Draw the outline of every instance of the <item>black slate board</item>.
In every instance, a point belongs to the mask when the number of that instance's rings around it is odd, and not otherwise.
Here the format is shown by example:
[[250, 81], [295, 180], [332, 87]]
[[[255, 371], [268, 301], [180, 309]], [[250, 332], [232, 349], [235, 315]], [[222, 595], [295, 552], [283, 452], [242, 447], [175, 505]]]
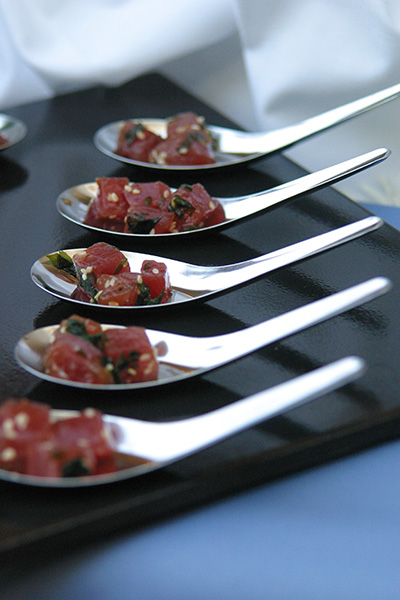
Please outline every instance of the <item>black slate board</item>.
[[[394, 282], [390, 294], [203, 377], [158, 389], [128, 393], [85, 393], [39, 381], [22, 371], [13, 358], [14, 343], [31, 328], [52, 324], [74, 312], [70, 305], [46, 295], [30, 281], [29, 271], [34, 259], [59, 248], [88, 246], [101, 238], [112, 243], [112, 235], [100, 236], [69, 223], [56, 212], [55, 199], [63, 189], [104, 176], [127, 176], [138, 181], [163, 179], [172, 186], [183, 182], [182, 176], [132, 168], [102, 155], [92, 144], [93, 133], [106, 122], [137, 116], [166, 117], [179, 111], [194, 110], [216, 125], [229, 125], [228, 121], [160, 76], [148, 74], [118, 89], [96, 88], [9, 110], [29, 126], [26, 140], [0, 155], [0, 201], [2, 270], [1, 307], [1, 397], [28, 395], [32, 399], [50, 402], [56, 407], [77, 408], [93, 405], [107, 412], [161, 420], [201, 413], [256, 392], [345, 355], [356, 354], [366, 359], [369, 369], [362, 379], [286, 416], [275, 419], [161, 471], [109, 486], [75, 490], [36, 489], [0, 482], [0, 555], [4, 561], [34, 550], [38, 561], [52, 553], [126, 528], [132, 529], [243, 489], [336, 458], [399, 435], [400, 402], [398, 397], [400, 234], [388, 224], [368, 236], [282, 270], [204, 304], [197, 303], [160, 312], [130, 315], [98, 310], [95, 318], [101, 321], [140, 325], [195, 335], [222, 333], [247, 326], [374, 276], [385, 275]], [[155, 239], [150, 248], [144, 242], [123, 242], [121, 249], [145, 251], [205, 264], [240, 261], [365, 217], [369, 212], [330, 188], [296, 200], [221, 233], [170, 243]], [[244, 167], [201, 175], [201, 181], [212, 195], [229, 196], [259, 191], [303, 175], [303, 170], [279, 154]], [[200, 180], [198, 174], [186, 174], [186, 184]], [[89, 308], [78, 313], [94, 316]]]

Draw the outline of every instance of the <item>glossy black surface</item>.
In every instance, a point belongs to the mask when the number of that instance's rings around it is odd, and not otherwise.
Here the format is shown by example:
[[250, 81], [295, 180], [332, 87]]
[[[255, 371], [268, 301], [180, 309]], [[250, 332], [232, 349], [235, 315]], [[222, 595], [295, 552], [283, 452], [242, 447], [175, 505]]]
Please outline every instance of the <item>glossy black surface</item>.
[[[99, 489], [57, 491], [28, 488], [1, 481], [0, 551], [4, 557], [33, 548], [42, 554], [118, 530], [137, 527], [177, 511], [323, 461], [397, 435], [400, 404], [398, 395], [400, 234], [388, 225], [364, 238], [282, 270], [207, 303], [175, 307], [161, 312], [132, 314], [95, 310], [99, 321], [141, 325], [195, 335], [217, 334], [247, 326], [379, 274], [391, 278], [395, 287], [387, 296], [198, 379], [136, 393], [86, 393], [38, 381], [18, 368], [13, 356], [14, 343], [32, 328], [52, 324], [71, 314], [71, 304], [49, 297], [32, 283], [28, 272], [34, 260], [52, 249], [88, 246], [101, 239], [113, 243], [113, 237], [86, 232], [59, 216], [54, 201], [61, 190], [100, 176], [129, 176], [132, 181], [155, 180], [155, 171], [138, 170], [109, 159], [94, 148], [91, 137], [102, 124], [134, 114], [162, 117], [184, 110], [194, 110], [216, 124], [229, 125], [224, 119], [159, 76], [146, 76], [119, 89], [93, 89], [7, 111], [26, 122], [29, 133], [23, 142], [0, 154], [0, 196], [2, 285], [1, 290], [1, 398], [26, 395], [57, 407], [80, 408], [91, 405], [111, 413], [163, 420], [204, 412], [280, 382], [342, 356], [354, 353], [365, 358], [370, 369], [363, 379], [306, 407], [245, 433], [157, 473]], [[171, 243], [155, 239], [152, 247], [125, 240], [123, 249], [153, 252], [199, 264], [240, 261], [364, 217], [368, 212], [330, 188], [296, 200], [226, 231]], [[300, 168], [278, 155], [246, 167], [201, 175], [201, 181], [212, 195], [231, 196], [259, 191], [304, 174]], [[158, 177], [173, 186], [199, 181], [198, 174], [163, 174]], [[78, 314], [93, 316], [90, 307], [81, 307]]]

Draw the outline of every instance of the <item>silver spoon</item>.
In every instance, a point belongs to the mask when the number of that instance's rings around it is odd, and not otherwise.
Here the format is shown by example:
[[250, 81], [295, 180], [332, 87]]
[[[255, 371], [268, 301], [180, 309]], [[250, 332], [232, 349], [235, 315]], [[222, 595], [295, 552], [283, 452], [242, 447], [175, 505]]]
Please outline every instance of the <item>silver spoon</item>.
[[[115, 153], [119, 133], [125, 121], [114, 122], [104, 126], [97, 131], [94, 137], [94, 144], [103, 153], [115, 159], [126, 163], [143, 167], [168, 170], [203, 170], [244, 163], [287, 148], [298, 142], [348, 120], [384, 103], [397, 98], [400, 94], [400, 83], [388, 88], [351, 102], [295, 124], [268, 132], [245, 132], [227, 128], [207, 125], [217, 144], [216, 160], [215, 164], [183, 166], [161, 165], [138, 161], [121, 156]], [[166, 137], [167, 119], [145, 119], [136, 118], [130, 119], [141, 123], [162, 137]]]
[[6, 142], [2, 144], [0, 142], [0, 150], [3, 150], [12, 146], [22, 140], [25, 136], [27, 132], [27, 128], [25, 124], [20, 120], [5, 114], [0, 114], [0, 135], [6, 138]]
[[[380, 148], [297, 179], [265, 191], [243, 196], [218, 199], [224, 207], [226, 218], [225, 222], [202, 229], [174, 233], [156, 234], [157, 238], [169, 238], [179, 236], [194, 235], [206, 231], [214, 231], [234, 224], [241, 220], [262, 212], [285, 201], [333, 184], [367, 168], [385, 159], [391, 154], [387, 148]], [[98, 187], [95, 181], [70, 188], [59, 195], [56, 202], [57, 208], [61, 215], [74, 223], [89, 229], [116, 235], [143, 238], [154, 240], [154, 236], [148, 233], [144, 234], [110, 231], [84, 223], [90, 201], [97, 195]]]
[[[152, 422], [110, 415], [103, 415], [103, 420], [115, 444], [115, 449], [121, 464], [119, 470], [105, 475], [96, 475], [80, 477], [60, 478], [30, 476], [0, 469], [0, 479], [22, 484], [46, 487], [79, 487], [109, 483], [137, 476], [158, 469], [219, 442], [235, 434], [294, 408], [298, 407], [355, 380], [365, 372], [365, 362], [357, 357], [347, 357], [231, 404], [205, 414], [172, 422]], [[52, 410], [52, 416], [55, 421], [77, 415], [76, 411], [60, 410]]]
[[[345, 243], [379, 228], [384, 222], [374, 215], [358, 221], [255, 258], [238, 263], [218, 266], [201, 266], [163, 257], [136, 252], [122, 251], [129, 263], [132, 272], [140, 272], [143, 260], [154, 260], [166, 264], [172, 287], [172, 297], [168, 303], [139, 306], [113, 306], [94, 304], [89, 305], [110, 309], [139, 309], [160, 308], [197, 299], [207, 299], [214, 295], [221, 293], [285, 266]], [[76, 289], [76, 281], [75, 277], [55, 267], [46, 254], [36, 261], [31, 268], [31, 275], [33, 282], [45, 291], [59, 298], [87, 306], [88, 303], [71, 297], [72, 292]], [[83, 248], [62, 250], [71, 258], [77, 253], [82, 252]]]
[[[58, 325], [44, 327], [34, 330], [20, 339], [16, 346], [15, 356], [20, 366], [37, 377], [52, 382], [69, 386], [91, 389], [123, 390], [157, 386], [199, 375], [234, 361], [260, 349], [265, 346], [319, 323], [377, 297], [389, 291], [391, 284], [387, 278], [377, 277], [367, 281], [308, 304], [253, 326], [237, 331], [221, 335], [208, 337], [194, 337], [146, 329], [151, 345], [156, 348], [159, 364], [159, 376], [157, 380], [139, 383], [115, 384], [88, 384], [66, 380], [49, 375], [43, 371], [43, 359], [47, 346], [53, 341]], [[116, 325], [102, 325], [103, 331]]]

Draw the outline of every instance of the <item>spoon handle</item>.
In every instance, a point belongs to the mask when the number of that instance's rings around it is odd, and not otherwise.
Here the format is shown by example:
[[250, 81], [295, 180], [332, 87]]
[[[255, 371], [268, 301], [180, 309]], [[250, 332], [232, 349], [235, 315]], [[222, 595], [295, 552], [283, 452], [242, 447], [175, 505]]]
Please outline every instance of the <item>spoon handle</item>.
[[268, 344], [278, 341], [328, 319], [376, 298], [385, 293], [391, 288], [391, 283], [386, 277], [377, 277], [330, 295], [259, 324], [238, 331], [213, 338], [213, 345], [207, 359], [211, 360], [214, 353], [214, 362], [218, 356], [225, 362], [239, 356], [244, 356]]
[[255, 133], [228, 131], [219, 140], [219, 151], [233, 154], [241, 154], [270, 153], [287, 148], [295, 143], [350, 119], [400, 96], [400, 83], [393, 86], [327, 111], [318, 115], [289, 126], [269, 132], [259, 132]]
[[384, 277], [376, 277], [369, 280], [300, 307], [258, 324], [231, 333], [208, 337], [194, 337], [147, 330], [151, 343], [155, 345], [161, 341], [165, 346], [166, 350], [162, 356], [162, 360], [171, 365], [177, 365], [180, 369], [190, 371], [194, 370], [199, 374], [241, 358], [268, 345], [320, 323], [378, 297], [390, 290], [392, 282]]
[[380, 148], [348, 160], [304, 176], [266, 191], [235, 198], [218, 198], [224, 208], [227, 220], [240, 219], [255, 215], [289, 199], [293, 199], [307, 193], [329, 186], [384, 160], [391, 154], [387, 148]]
[[334, 390], [360, 377], [365, 370], [365, 363], [361, 358], [349, 356], [305, 374], [214, 411], [195, 417], [172, 423], [147, 423], [116, 417], [106, 417], [109, 422], [121, 426], [123, 436], [118, 448], [122, 452], [138, 456], [161, 463], [181, 458], [211, 445], [268, 419], [300, 406]]
[[[296, 262], [355, 239], [379, 228], [384, 223], [379, 217], [371, 216], [333, 230], [293, 244], [261, 256], [238, 263], [212, 267], [208, 267], [206, 270], [196, 266], [188, 267], [185, 276], [190, 276], [190, 289], [180, 288], [183, 292], [187, 291], [193, 297], [215, 291], [224, 290], [237, 286], [282, 267]], [[183, 277], [182, 282], [186, 281]], [[179, 280], [179, 274], [176, 279]]]

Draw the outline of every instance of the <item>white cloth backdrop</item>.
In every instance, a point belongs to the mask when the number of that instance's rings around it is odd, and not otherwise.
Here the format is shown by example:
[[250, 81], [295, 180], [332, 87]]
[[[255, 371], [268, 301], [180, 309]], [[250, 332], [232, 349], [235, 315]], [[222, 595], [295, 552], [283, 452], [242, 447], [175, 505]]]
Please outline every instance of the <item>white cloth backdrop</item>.
[[[269, 129], [289, 124], [400, 81], [400, 4], [398, 0], [233, 0], [87, 0], [64, 0], [0, 0], [0, 110], [6, 111], [8, 107], [99, 83], [116, 86], [144, 73], [156, 70], [165, 74], [247, 129]], [[288, 152], [289, 156], [309, 169], [320, 168], [380, 146], [388, 146], [394, 154], [384, 163], [339, 185], [353, 199], [400, 203], [400, 178], [398, 174], [400, 157], [400, 99], [301, 144]]]

